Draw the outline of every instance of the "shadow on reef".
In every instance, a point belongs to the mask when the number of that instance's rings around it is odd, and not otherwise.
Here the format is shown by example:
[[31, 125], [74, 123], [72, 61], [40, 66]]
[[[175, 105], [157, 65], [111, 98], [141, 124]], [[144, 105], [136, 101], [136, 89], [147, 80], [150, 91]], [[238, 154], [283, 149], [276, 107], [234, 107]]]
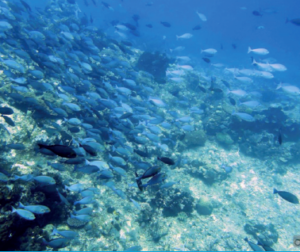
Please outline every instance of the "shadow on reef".
[[165, 54], [161, 54], [157, 52], [153, 53], [148, 52], [144, 52], [139, 58], [139, 59], [136, 66], [140, 70], [142, 70], [150, 73], [154, 76], [154, 80], [159, 83], [162, 84], [166, 83], [166, 71], [169, 64], [174, 62], [174, 60], [169, 59]]

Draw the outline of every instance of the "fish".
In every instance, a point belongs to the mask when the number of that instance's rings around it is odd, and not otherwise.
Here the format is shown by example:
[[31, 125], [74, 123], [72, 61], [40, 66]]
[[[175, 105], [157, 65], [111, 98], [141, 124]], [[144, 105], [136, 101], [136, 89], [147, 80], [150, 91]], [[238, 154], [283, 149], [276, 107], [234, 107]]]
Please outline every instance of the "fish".
[[251, 47], [248, 47], [248, 54], [251, 53], [252, 53], [263, 56], [269, 54], [269, 51], [267, 49], [263, 48], [251, 49]]
[[15, 123], [10, 117], [3, 115], [2, 116], [7, 124], [8, 124], [13, 127], [15, 126]]
[[42, 214], [49, 213], [50, 211], [50, 210], [47, 206], [39, 205], [30, 205], [24, 206], [20, 201], [19, 203], [19, 208], [21, 208], [29, 211], [35, 214]]
[[163, 21], [159, 22], [164, 26], [169, 28], [170, 26], [171, 28], [171, 24], [167, 22]]
[[275, 250], [266, 244], [259, 240], [257, 243], [257, 245], [261, 246], [262, 248], [263, 246], [264, 251], [275, 251]]
[[91, 204], [95, 202], [94, 200], [94, 196], [87, 196], [89, 197], [84, 197], [84, 198], [78, 201], [75, 201], [73, 205], [76, 206], [74, 205], [81, 204]]
[[177, 40], [180, 39], [189, 39], [193, 37], [193, 35], [189, 33], [185, 33], [181, 35], [176, 35]]
[[57, 155], [61, 157], [70, 158], [75, 158], [77, 155], [73, 149], [68, 146], [60, 145], [49, 145], [39, 144], [37, 145], [41, 148], [39, 149], [45, 149], [49, 150]]
[[146, 24], [146, 27], [151, 28], [153, 28], [152, 24]]
[[58, 230], [54, 227], [53, 231], [52, 231], [51, 235], [59, 235], [65, 238], [69, 239], [73, 239], [80, 236], [79, 235], [77, 232], [76, 232], [68, 230]]
[[196, 12], [196, 13], [200, 19], [201, 20], [204, 22], [208, 21], [207, 20], [206, 16], [204, 14], [200, 13], [197, 11]]
[[255, 10], [251, 13], [255, 16], [259, 16], [262, 17], [262, 13], [258, 11]]
[[217, 52], [217, 50], [213, 48], [209, 48], [207, 49], [201, 50], [201, 54], [205, 54], [207, 57], [211, 57], [215, 55]]
[[162, 167], [156, 166], [152, 166], [146, 170], [141, 176], [136, 177], [136, 181], [152, 177], [158, 173], [160, 172], [161, 168]]
[[200, 30], [201, 28], [201, 26], [199, 25], [198, 25], [194, 26], [195, 27], [191, 30]]
[[136, 209], [141, 210], [141, 208], [140, 204], [131, 198], [130, 199], [131, 201], [134, 205]]
[[40, 184], [41, 185], [45, 185], [43, 186], [50, 185], [55, 185], [56, 183], [56, 182], [52, 177], [46, 176], [35, 176], [37, 177], [33, 177], [33, 181], [34, 180]]
[[281, 131], [280, 129], [277, 136], [277, 140], [280, 146], [281, 144], [282, 146], [282, 136]]
[[70, 242], [70, 239], [66, 238], [58, 238], [51, 240], [48, 242], [43, 238], [43, 244], [50, 247], [55, 249], [64, 248], [68, 246]]
[[226, 173], [231, 173], [232, 171], [232, 167], [227, 165], [221, 164], [221, 166], [220, 167], [224, 169]]
[[202, 58], [206, 63], [210, 63], [212, 61], [208, 58]]
[[300, 18], [297, 18], [293, 19], [286, 19], [286, 23], [290, 22], [291, 23], [297, 26], [300, 26]]
[[293, 194], [289, 192], [283, 191], [277, 191], [274, 187], [273, 192], [273, 194], [277, 194], [282, 198], [287, 201], [294, 204], [299, 204], [299, 199]]
[[247, 237], [243, 239], [245, 240], [243, 241], [246, 241], [249, 245], [253, 251], [263, 251], [265, 250], [258, 245], [249, 241]]
[[0, 173], [0, 181], [3, 182], [8, 182], [9, 178], [4, 174], [1, 172]]
[[277, 86], [276, 90], [281, 89], [285, 92], [289, 94], [295, 95], [299, 95], [300, 93], [300, 89], [298, 87], [287, 84], [281, 83], [280, 82], [278, 86]]
[[166, 164], [170, 165], [174, 165], [175, 164], [174, 160], [171, 159], [167, 157], [157, 157], [157, 161], [158, 160]]
[[8, 107], [1, 107], [0, 110], [0, 114], [3, 115], [10, 115], [14, 114], [14, 113], [13, 109], [12, 109]]
[[35, 219], [35, 215], [31, 212], [27, 210], [21, 209], [15, 209], [13, 206], [12, 209], [12, 213], [16, 213], [22, 218], [28, 220], [33, 220]]
[[246, 113], [243, 113], [235, 112], [234, 109], [231, 115], [236, 116], [245, 121], [250, 122], [254, 122], [255, 120], [255, 118], [250, 115]]

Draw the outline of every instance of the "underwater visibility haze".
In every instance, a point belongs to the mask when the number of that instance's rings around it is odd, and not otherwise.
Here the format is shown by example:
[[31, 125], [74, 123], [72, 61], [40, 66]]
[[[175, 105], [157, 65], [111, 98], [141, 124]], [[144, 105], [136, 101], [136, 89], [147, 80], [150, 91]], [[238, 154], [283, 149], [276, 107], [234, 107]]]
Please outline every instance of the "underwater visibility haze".
[[265, 251], [280, 250], [299, 251], [300, 245], [299, 171], [300, 163], [300, 2], [295, 0], [229, 0], [25, 0], [0, 0], [0, 246], [1, 250], [41, 251], [45, 250], [96, 251]]

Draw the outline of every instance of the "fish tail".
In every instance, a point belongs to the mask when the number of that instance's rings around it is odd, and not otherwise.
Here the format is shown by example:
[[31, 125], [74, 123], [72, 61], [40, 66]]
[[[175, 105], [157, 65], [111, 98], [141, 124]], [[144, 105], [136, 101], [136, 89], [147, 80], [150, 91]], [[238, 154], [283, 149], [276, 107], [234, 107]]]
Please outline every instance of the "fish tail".
[[236, 115], [234, 114], [236, 113], [234, 109], [231, 114], [232, 115]]
[[16, 212], [16, 210], [12, 205], [12, 213]]
[[249, 54], [252, 50], [251, 47], [248, 47], [248, 52]]
[[58, 232], [55, 226], [51, 234], [52, 235], [58, 234]]
[[273, 194], [279, 193], [278, 192], [274, 187], [273, 192]]
[[40, 149], [43, 148], [48, 147], [46, 145], [38, 143], [38, 145]]
[[24, 208], [24, 205], [20, 202], [19, 201], [19, 206], [18, 207], [20, 208]]
[[252, 65], [256, 65], [257, 63], [253, 57], [252, 60]]
[[246, 237], [245, 236], [244, 241], [248, 242], [248, 238]]

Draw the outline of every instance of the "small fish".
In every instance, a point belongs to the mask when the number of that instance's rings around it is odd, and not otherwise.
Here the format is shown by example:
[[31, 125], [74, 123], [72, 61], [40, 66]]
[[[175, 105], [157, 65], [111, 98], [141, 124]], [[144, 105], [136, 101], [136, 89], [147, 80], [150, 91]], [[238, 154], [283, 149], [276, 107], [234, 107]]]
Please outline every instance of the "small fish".
[[204, 22], [208, 21], [207, 20], [206, 16], [204, 14], [200, 13], [197, 11], [196, 12], [196, 13], [200, 19], [201, 20]]
[[170, 23], [161, 21], [160, 23], [164, 26], [169, 28], [170, 26], [171, 28], [171, 24]]
[[57, 230], [54, 226], [54, 228], [51, 234], [52, 235], [60, 235], [64, 237], [65, 238], [69, 239], [73, 239], [79, 236], [80, 235], [76, 232], [68, 230], [60, 230], [62, 231]]
[[130, 199], [131, 201], [138, 210], [141, 210], [141, 207], [138, 202], [137, 202], [131, 198]]
[[210, 63], [212, 61], [208, 58], [202, 58], [206, 63]]
[[204, 54], [209, 57], [210, 57], [214, 56], [217, 52], [217, 50], [212, 48], [207, 48], [209, 49], [201, 50], [201, 55], [203, 53]]
[[235, 112], [234, 109], [231, 115], [236, 116], [245, 121], [252, 122], [256, 121], [255, 120], [255, 118], [250, 115], [246, 113], [243, 113]]
[[93, 196], [89, 196], [87, 197], [86, 197], [78, 201], [76, 201], [75, 200], [74, 205], [81, 204], [90, 204], [94, 203], [94, 198]]
[[251, 49], [251, 47], [248, 47], [248, 53], [252, 53], [251, 52], [258, 55], [263, 55], [261, 56], [269, 54], [269, 51], [267, 49], [263, 48]]
[[68, 146], [60, 145], [52, 145], [48, 146], [43, 144], [39, 144], [37, 145], [41, 148], [39, 149], [43, 149], [43, 148], [51, 151], [57, 155], [62, 157], [71, 158], [75, 158], [77, 156], [74, 150]]
[[59, 238], [51, 240], [48, 243], [44, 238], [43, 240], [43, 244], [50, 247], [55, 249], [64, 248], [69, 245], [70, 241], [70, 239], [66, 238]]
[[49, 213], [50, 211], [50, 210], [47, 206], [39, 205], [30, 205], [24, 206], [20, 201], [19, 203], [19, 208], [22, 208], [31, 212], [35, 214], [42, 214]]
[[262, 13], [258, 11], [255, 10], [251, 13], [255, 16], [259, 16], [262, 17]]
[[200, 25], [196, 25], [192, 30], [200, 30], [201, 28], [201, 26]]
[[154, 27], [150, 24], [147, 24], [146, 27], [150, 28]]
[[15, 209], [13, 206], [12, 209], [12, 213], [16, 213], [21, 217], [27, 220], [34, 220], [35, 218], [34, 214], [31, 212], [27, 210], [21, 209]]
[[221, 167], [222, 168], [224, 169], [226, 173], [231, 173], [232, 172], [232, 168], [233, 167], [222, 164]]
[[180, 39], [189, 39], [193, 37], [193, 35], [189, 33], [187, 33], [180, 35], [181, 36], [177, 35], [176, 36], [177, 40]]
[[283, 198], [285, 200], [291, 203], [295, 204], [299, 204], [299, 200], [298, 200], [297, 196], [294, 195], [294, 194], [284, 191], [277, 191], [274, 187], [273, 192], [273, 194], [279, 194], [279, 196]]
[[173, 160], [167, 157], [157, 157], [157, 159], [166, 164], [170, 165], [174, 165], [175, 163]]
[[36, 182], [40, 183], [40, 184], [45, 186], [46, 185], [52, 185], [56, 184], [56, 182], [52, 177], [46, 176], [37, 176], [33, 178]]
[[300, 18], [295, 18], [297, 19], [286, 19], [286, 23], [288, 23], [289, 22], [294, 24], [295, 25], [300, 26]]
[[277, 138], [279, 145], [282, 145], [282, 135], [280, 130], [279, 130]]
[[247, 242], [254, 252], [255, 251], [263, 251], [265, 250], [256, 244], [249, 241], [247, 237], [243, 240]]

